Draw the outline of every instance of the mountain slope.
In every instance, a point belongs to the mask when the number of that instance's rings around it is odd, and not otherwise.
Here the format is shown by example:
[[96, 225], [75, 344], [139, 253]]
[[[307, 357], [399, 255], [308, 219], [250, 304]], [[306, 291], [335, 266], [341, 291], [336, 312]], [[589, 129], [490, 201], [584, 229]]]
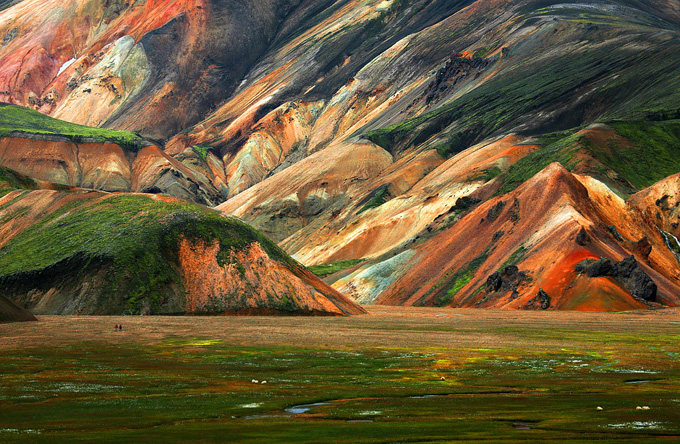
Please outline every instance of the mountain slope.
[[46, 190], [27, 191], [15, 190], [0, 198], [0, 286], [9, 298], [37, 314], [170, 314], [271, 313], [339, 315], [361, 313], [362, 309], [322, 282], [263, 236], [241, 222], [200, 206], [172, 198], [127, 194], [107, 194], [91, 191], [65, 193]]
[[139, 134], [125, 131], [103, 129], [79, 125], [48, 117], [36, 111], [14, 105], [0, 104], [0, 164], [36, 179], [64, 185], [90, 188], [108, 191], [124, 191], [162, 193], [206, 204], [213, 204], [222, 200], [222, 194], [210, 184], [209, 176], [189, 168], [177, 160], [167, 155], [153, 142], [143, 138]]
[[37, 319], [28, 311], [20, 307], [3, 296], [0, 296], [0, 323], [20, 322], [31, 321], [36, 321]]
[[[7, 43], [0, 50], [0, 83], [7, 83], [6, 99], [73, 122], [135, 131], [160, 140], [138, 149], [47, 140], [35, 130], [31, 142], [15, 131], [1, 141], [0, 162], [24, 174], [51, 182], [114, 191], [143, 191], [167, 194], [208, 204], [248, 222], [306, 265], [350, 264], [325, 280], [363, 302], [517, 308], [620, 309], [676, 305], [678, 265], [675, 254], [678, 233], [668, 177], [680, 172], [680, 76], [680, 16], [675, 2], [626, 0], [564, 3], [556, 0], [357, 0], [236, 2], [141, 1], [133, 3], [70, 0], [62, 10], [49, 12], [30, 0], [0, 12], [0, 29]], [[542, 212], [523, 216], [533, 199], [542, 199]], [[484, 237], [475, 249], [463, 248], [483, 230]], [[70, 37], [61, 30], [69, 22], [79, 31]], [[572, 245], [578, 235], [592, 242]], [[494, 207], [499, 214], [491, 221], [486, 216]], [[538, 189], [549, 185], [550, 194], [543, 197]], [[510, 259], [525, 270], [506, 267]], [[567, 256], [556, 253], [564, 242]], [[485, 219], [484, 227], [469, 221]]]
[[[600, 310], [620, 310], [641, 308], [657, 302], [677, 306], [680, 287], [677, 272], [677, 259], [665, 246], [663, 236], [649, 220], [637, 216], [637, 210], [628, 206], [598, 181], [588, 177], [571, 175], [561, 165], [554, 163], [512, 192], [479, 205], [451, 227], [409, 251], [411, 259], [398, 264], [390, 275], [391, 283], [376, 297], [375, 302], [389, 304], [524, 308], [542, 291], [550, 297], [549, 308], [561, 309]], [[591, 276], [577, 267], [604, 258], [616, 263], [632, 255], [635, 259], [633, 268], [638, 267], [655, 282], [657, 290], [645, 298], [632, 296], [641, 294], [633, 284], [626, 286], [625, 279], [605, 273]], [[351, 286], [363, 285], [365, 291], [378, 284], [384, 284], [385, 272], [368, 269], [338, 281], [340, 290], [349, 291]]]

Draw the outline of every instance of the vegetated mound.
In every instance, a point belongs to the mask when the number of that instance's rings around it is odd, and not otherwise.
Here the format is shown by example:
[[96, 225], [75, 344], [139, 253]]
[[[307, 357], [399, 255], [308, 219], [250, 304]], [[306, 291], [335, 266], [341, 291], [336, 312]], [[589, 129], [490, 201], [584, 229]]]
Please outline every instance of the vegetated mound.
[[221, 193], [210, 184], [210, 173], [196, 172], [166, 154], [155, 144], [136, 133], [83, 126], [50, 117], [30, 109], [14, 105], [0, 104], [0, 164], [35, 179], [62, 185], [97, 189], [107, 191], [124, 191], [162, 193], [206, 204], [215, 204], [223, 199]]
[[19, 306], [13, 302], [7, 299], [3, 296], [0, 296], [0, 323], [20, 322], [29, 321], [36, 321], [37, 319], [27, 310]]
[[[552, 163], [514, 191], [478, 205], [452, 226], [410, 250], [410, 256], [390, 269], [388, 285], [374, 301], [384, 304], [541, 309], [624, 310], [680, 304], [679, 263], [652, 221], [639, 216], [639, 212], [609, 190], [604, 184], [590, 177], [573, 175], [558, 163]], [[386, 278], [379, 265], [356, 272], [354, 285], [369, 285], [371, 280], [381, 282]]]
[[43, 190], [32, 191], [14, 190], [0, 199], [0, 292], [35, 314], [238, 314], [264, 313], [336, 315], [363, 313], [362, 309], [313, 275], [265, 237], [241, 221], [201, 206], [176, 199], [137, 194], [106, 194], [94, 191], [67, 193]]

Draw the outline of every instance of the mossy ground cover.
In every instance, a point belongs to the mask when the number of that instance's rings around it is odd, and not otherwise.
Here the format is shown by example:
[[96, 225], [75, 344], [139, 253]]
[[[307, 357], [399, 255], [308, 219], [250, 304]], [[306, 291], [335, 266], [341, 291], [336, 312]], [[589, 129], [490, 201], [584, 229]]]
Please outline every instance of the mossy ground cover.
[[[659, 44], [651, 51], [633, 53], [621, 49], [621, 45], [604, 43], [555, 57], [545, 58], [539, 64], [529, 58], [520, 61], [470, 92], [425, 114], [394, 124], [367, 132], [364, 136], [394, 154], [415, 147], [426, 147], [436, 149], [442, 157], [449, 157], [484, 139], [514, 131], [533, 136], [587, 125], [603, 119], [626, 118], [665, 120], [678, 114], [679, 83], [675, 66], [680, 54], [680, 47], [676, 44]], [[585, 104], [579, 101], [586, 90], [596, 90]], [[552, 116], [549, 120], [540, 116], [539, 109]], [[516, 49], [520, 55], [524, 49], [520, 47]]]
[[8, 168], [0, 166], [0, 196], [1, 196], [15, 189], [37, 189], [38, 185], [33, 179]]
[[364, 261], [364, 259], [352, 259], [348, 260], [345, 260], [311, 266], [307, 267], [311, 272], [320, 277], [324, 277], [345, 269], [355, 266]]
[[65, 136], [75, 142], [79, 142], [85, 139], [92, 139], [98, 142], [112, 142], [132, 151], [137, 151], [140, 147], [148, 145], [140, 135], [132, 132], [84, 126], [49, 117], [36, 111], [16, 105], [0, 105], [0, 137], [7, 136], [16, 131], [34, 134]]
[[629, 142], [631, 146], [625, 146], [612, 140], [607, 146], [588, 145], [590, 150], [596, 158], [619, 174], [640, 190], [652, 185], [668, 176], [680, 172], [680, 121], [674, 120], [661, 122], [647, 121], [634, 121], [627, 120], [610, 122], [610, 126], [621, 136]]
[[[641, 190], [669, 176], [680, 172], [680, 120], [661, 121], [639, 120], [617, 120], [607, 123], [609, 127], [624, 140], [611, 138], [605, 143], [596, 143], [584, 135], [577, 134], [578, 129], [569, 131], [546, 134], [538, 138], [537, 142], [542, 148], [526, 156], [510, 166], [508, 170], [499, 174], [499, 179], [502, 183], [496, 194], [504, 194], [513, 190], [553, 162], [558, 162], [571, 171], [578, 163], [575, 154], [582, 150], [601, 162], [605, 171], [609, 168], [632, 185], [633, 189]], [[625, 195], [629, 193], [629, 189], [618, 190]], [[596, 176], [598, 171], [592, 171]]]
[[[676, 440], [680, 434], [677, 388], [680, 383], [680, 338], [666, 327], [651, 335], [636, 327], [627, 332], [584, 320], [574, 323], [558, 319], [555, 326], [524, 324], [514, 313], [503, 320], [467, 319], [451, 315], [448, 322], [414, 322], [405, 311], [388, 318], [359, 317], [338, 323], [297, 318], [295, 328], [318, 330], [319, 338], [327, 332], [353, 336], [353, 344], [331, 344], [316, 339], [295, 348], [266, 333], [277, 319], [211, 319], [216, 335], [196, 337], [182, 318], [125, 320], [127, 334], [98, 331], [96, 322], [119, 322], [111, 318], [82, 321], [54, 317], [47, 321], [51, 327], [61, 327], [52, 335], [51, 346], [13, 347], [0, 340], [0, 441], [9, 443], [96, 442], [275, 442], [286, 443], [351, 442], [382, 443], [407, 442], [644, 442]], [[478, 346], [461, 346], [461, 337], [470, 342], [489, 335], [514, 339], [513, 346], [478, 341]], [[90, 328], [90, 340], [74, 343], [67, 333], [71, 324]], [[223, 333], [245, 323], [249, 325], [249, 339], [229, 339]], [[385, 345], [376, 346], [366, 339], [379, 332]], [[319, 402], [304, 412], [285, 410], [290, 407]], [[150, 341], [147, 335], [162, 330], [165, 338]], [[403, 338], [418, 336], [419, 346], [404, 343]], [[28, 336], [36, 326], [21, 326]], [[439, 309], [432, 319], [446, 314]], [[650, 410], [637, 410], [636, 406], [649, 406]]]

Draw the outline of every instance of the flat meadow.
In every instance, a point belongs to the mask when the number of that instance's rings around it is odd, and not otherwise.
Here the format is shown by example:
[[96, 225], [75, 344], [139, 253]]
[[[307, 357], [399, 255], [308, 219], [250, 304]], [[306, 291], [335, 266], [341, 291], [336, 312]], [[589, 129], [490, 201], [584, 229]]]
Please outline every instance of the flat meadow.
[[[73, 442], [122, 443], [179, 442], [305, 443], [594, 442], [680, 442], [680, 309], [614, 313], [550, 312], [388, 307], [373, 306], [367, 315], [341, 318], [301, 317], [144, 317], [41, 316], [38, 322], [0, 325], [0, 443], [54, 443]], [[114, 331], [115, 324], [123, 324], [123, 331]]]

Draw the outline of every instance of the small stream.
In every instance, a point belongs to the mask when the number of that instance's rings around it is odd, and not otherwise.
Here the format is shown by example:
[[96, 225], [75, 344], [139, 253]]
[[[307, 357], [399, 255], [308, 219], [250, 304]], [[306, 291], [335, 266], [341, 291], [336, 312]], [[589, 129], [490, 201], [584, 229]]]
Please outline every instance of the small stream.
[[[296, 405], [286, 408], [285, 408], [283, 412], [275, 413], [260, 414], [244, 416], [243, 418], [248, 419], [256, 419], [274, 417], [292, 417], [297, 415], [306, 413], [315, 407], [320, 406], [326, 406], [341, 403], [345, 401], [330, 401], [326, 402], [311, 403]], [[365, 422], [367, 421], [361, 420], [353, 420], [350, 422]]]

